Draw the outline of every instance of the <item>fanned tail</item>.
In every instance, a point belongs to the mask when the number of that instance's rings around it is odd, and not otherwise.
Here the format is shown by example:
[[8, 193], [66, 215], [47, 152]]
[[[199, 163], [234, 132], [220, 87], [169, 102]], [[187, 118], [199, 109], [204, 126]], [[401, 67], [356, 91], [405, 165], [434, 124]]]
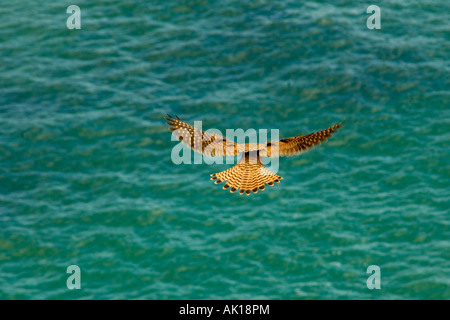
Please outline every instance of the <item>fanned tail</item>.
[[[241, 160], [236, 165], [229, 169], [215, 174], [211, 174], [211, 180], [216, 180], [215, 183], [216, 184], [226, 181], [223, 189], [231, 188], [229, 192], [233, 193], [240, 189], [239, 192], [241, 195], [245, 192], [249, 196], [251, 192], [256, 193], [260, 190], [265, 190], [265, 183], [272, 187], [275, 183], [279, 183], [283, 178], [275, 174], [263, 166], [257, 154], [256, 157], [250, 157], [249, 153], [245, 153]], [[253, 159], [255, 161], [249, 161], [249, 159]]]

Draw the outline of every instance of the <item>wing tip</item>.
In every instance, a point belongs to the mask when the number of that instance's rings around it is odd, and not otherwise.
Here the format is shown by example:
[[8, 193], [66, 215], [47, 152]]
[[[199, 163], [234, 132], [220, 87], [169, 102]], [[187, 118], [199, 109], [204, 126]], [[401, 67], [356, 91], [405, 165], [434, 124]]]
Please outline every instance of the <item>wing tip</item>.
[[343, 120], [342, 120], [334, 124], [336, 125], [332, 126], [335, 127], [337, 129], [338, 129], [346, 125], [347, 124], [347, 120], [345, 119]]
[[176, 115], [173, 116], [167, 113], [163, 118], [167, 120], [168, 121], [178, 120], [183, 121]]

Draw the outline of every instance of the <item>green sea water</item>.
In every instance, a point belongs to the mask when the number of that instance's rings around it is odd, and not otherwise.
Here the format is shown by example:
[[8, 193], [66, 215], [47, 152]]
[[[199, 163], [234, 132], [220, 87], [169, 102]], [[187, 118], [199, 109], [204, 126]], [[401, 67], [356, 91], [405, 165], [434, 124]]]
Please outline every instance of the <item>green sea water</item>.
[[[0, 299], [450, 299], [450, 162], [450, 2], [445, 0], [413, 1], [268, 1], [264, 0], [114, 1], [2, 1], [0, 4]], [[229, 193], [209, 180], [210, 174], [227, 169], [230, 165], [174, 164], [170, 155], [176, 144], [162, 117], [168, 112], [190, 122], [203, 120], [203, 129], [279, 129], [281, 138], [319, 130], [344, 120], [346, 125], [324, 144], [298, 156], [280, 159], [279, 175], [285, 178], [279, 184], [250, 196]], [[374, 3], [381, 8], [381, 29], [368, 29], [366, 8]], [[74, 4], [81, 8], [81, 29], [67, 29], [67, 6]], [[69, 265], [80, 266], [81, 290], [66, 288]], [[368, 289], [369, 265], [380, 266], [380, 289]]]

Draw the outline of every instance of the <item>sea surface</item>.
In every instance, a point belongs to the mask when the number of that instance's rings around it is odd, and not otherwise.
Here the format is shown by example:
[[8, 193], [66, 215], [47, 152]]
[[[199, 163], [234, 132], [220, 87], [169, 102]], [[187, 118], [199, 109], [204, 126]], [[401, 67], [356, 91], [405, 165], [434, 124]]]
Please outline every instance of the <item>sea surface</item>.
[[[0, 299], [450, 299], [450, 2], [446, 0], [338, 1], [195, 0], [183, 1], [33, 1], [3, 1], [0, 6]], [[232, 194], [210, 180], [210, 174], [232, 167], [226, 164], [174, 164], [171, 154], [177, 145], [162, 117], [169, 112], [191, 124], [200, 120], [204, 129], [277, 129], [282, 138], [324, 129], [337, 122], [345, 122], [344, 127], [325, 143], [295, 157], [280, 158], [278, 174], [284, 178], [279, 184], [251, 196]], [[81, 11], [81, 29], [67, 29], [67, 6], [77, 4]], [[381, 10], [381, 29], [368, 29], [368, 5], [377, 5]], [[68, 289], [68, 269], [72, 265], [79, 266], [81, 289]], [[367, 282], [370, 276], [380, 283], [380, 289], [369, 289]], [[378, 266], [380, 272], [366, 272], [371, 265]]]

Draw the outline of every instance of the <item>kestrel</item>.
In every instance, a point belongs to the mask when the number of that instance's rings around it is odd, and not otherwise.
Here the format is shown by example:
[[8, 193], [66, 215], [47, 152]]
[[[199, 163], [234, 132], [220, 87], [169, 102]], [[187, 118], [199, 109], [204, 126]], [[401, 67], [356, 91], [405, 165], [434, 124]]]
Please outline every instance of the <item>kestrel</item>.
[[211, 180], [216, 180], [215, 184], [226, 181], [223, 189], [231, 188], [229, 192], [234, 193], [239, 189], [241, 196], [244, 192], [248, 195], [265, 189], [265, 184], [272, 186], [283, 178], [275, 174], [263, 166], [260, 157], [292, 156], [299, 154], [307, 149], [315, 146], [326, 140], [335, 131], [343, 125], [339, 123], [334, 125], [324, 130], [304, 135], [298, 135], [293, 137], [270, 142], [266, 144], [253, 143], [239, 144], [224, 138], [216, 133], [212, 134], [205, 132], [186, 123], [176, 116], [174, 117], [167, 115], [164, 119], [168, 121], [169, 128], [180, 141], [193, 149], [193, 150], [208, 156], [236, 156], [244, 152], [242, 157], [235, 166], [227, 170], [217, 173], [211, 175]]

